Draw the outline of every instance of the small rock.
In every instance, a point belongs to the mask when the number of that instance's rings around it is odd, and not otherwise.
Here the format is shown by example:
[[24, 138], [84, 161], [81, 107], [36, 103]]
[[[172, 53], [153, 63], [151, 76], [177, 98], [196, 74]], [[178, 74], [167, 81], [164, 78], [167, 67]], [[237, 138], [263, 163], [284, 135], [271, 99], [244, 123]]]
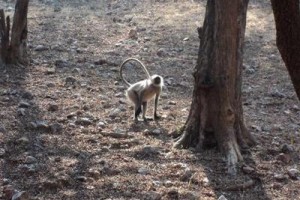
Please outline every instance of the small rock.
[[166, 53], [165, 49], [161, 48], [157, 51], [157, 55], [160, 57], [168, 56], [167, 55], [167, 51]]
[[19, 192], [18, 192], [14, 194], [11, 200], [29, 200], [29, 194], [27, 192], [23, 191]]
[[50, 67], [52, 68], [47, 68], [47, 70], [45, 72], [46, 76], [47, 75], [55, 74], [56, 70], [54, 67]]
[[31, 106], [30, 103], [27, 102], [22, 100], [19, 104], [19, 106], [17, 107], [22, 108], [29, 108]]
[[277, 160], [282, 162], [286, 164], [288, 164], [291, 160], [291, 156], [289, 154], [281, 153], [277, 156]]
[[76, 126], [77, 125], [80, 125], [87, 126], [92, 124], [93, 123], [89, 118], [83, 117], [84, 118], [80, 118], [75, 121]]
[[52, 11], [56, 12], [60, 12], [62, 10], [60, 6], [54, 6], [54, 10]]
[[57, 157], [53, 160], [56, 162], [61, 162], [61, 157]]
[[3, 181], [3, 185], [7, 185], [12, 181], [6, 178], [4, 178]]
[[48, 130], [49, 129], [49, 125], [47, 121], [41, 120], [39, 120], [35, 122], [36, 126], [37, 129], [44, 130]]
[[294, 152], [294, 148], [291, 146], [287, 144], [283, 144], [281, 148], [281, 151], [284, 153], [290, 153]]
[[50, 126], [51, 133], [55, 134], [60, 133], [62, 132], [63, 128], [63, 126], [62, 125], [58, 123], [55, 123], [51, 125]]
[[220, 200], [227, 200], [227, 198], [223, 195], [222, 195], [217, 199]]
[[65, 80], [65, 84], [68, 85], [74, 85], [77, 81], [77, 79], [71, 76], [67, 77]]
[[99, 179], [101, 174], [100, 173], [100, 172], [94, 169], [89, 169], [87, 173], [88, 175], [89, 176], [96, 180], [98, 180]]
[[22, 98], [30, 100], [31, 100], [35, 97], [29, 92], [24, 92], [22, 96]]
[[168, 104], [171, 105], [176, 105], [176, 102], [174, 101], [169, 101]]
[[299, 170], [293, 168], [288, 170], [288, 174], [291, 179], [297, 180], [300, 174]]
[[281, 182], [282, 181], [286, 180], [287, 178], [285, 175], [281, 174], [275, 174], [274, 177], [274, 179]]
[[120, 93], [115, 94], [115, 97], [123, 97], [124, 95], [124, 93], [122, 92], [118, 92]]
[[244, 173], [249, 174], [254, 172], [254, 168], [253, 168], [249, 166], [243, 166], [242, 170], [243, 170]]
[[272, 188], [278, 190], [282, 188], [282, 184], [277, 182], [275, 182], [272, 184]]
[[0, 125], [0, 133], [6, 133], [7, 132], [4, 126], [2, 125]]
[[128, 33], [128, 38], [136, 40], [137, 38], [138, 40], [138, 35], [137, 30], [133, 29], [131, 29]]
[[155, 129], [151, 132], [155, 135], [160, 135], [161, 134], [161, 130], [159, 129]]
[[16, 141], [18, 144], [24, 145], [28, 145], [29, 143], [29, 139], [26, 137], [24, 136], [20, 138]]
[[32, 156], [27, 156], [24, 162], [26, 164], [32, 164], [37, 162], [37, 159]]
[[0, 148], [0, 158], [3, 158], [6, 152], [4, 148]]
[[50, 88], [56, 87], [55, 86], [55, 84], [51, 82], [47, 82], [49, 83], [46, 83], [46, 86]]
[[25, 116], [26, 115], [26, 111], [25, 108], [18, 108], [17, 111], [18, 116]]
[[161, 200], [162, 198], [161, 194], [158, 193], [153, 191], [150, 191], [145, 194], [145, 199], [148, 200]]
[[184, 41], [188, 41], [189, 39], [189, 37], [186, 37], [182, 40]]
[[114, 118], [120, 115], [121, 111], [119, 108], [114, 108], [116, 109], [113, 109], [109, 115], [109, 117]]
[[189, 170], [185, 170], [184, 172], [180, 177], [180, 181], [186, 182], [190, 180], [190, 179], [194, 173], [193, 171]]
[[145, 175], [148, 174], [149, 174], [149, 170], [146, 168], [142, 167], [138, 169], [138, 173], [141, 174]]
[[276, 92], [272, 92], [271, 91], [270, 96], [280, 98], [285, 98], [286, 96], [286, 95], [278, 91], [274, 91]]
[[205, 176], [202, 180], [203, 185], [205, 186], [209, 186], [210, 182], [208, 178], [206, 177]]
[[160, 154], [159, 150], [156, 148], [150, 146], [146, 146], [142, 149], [142, 153], [145, 155], [147, 155], [147, 156]]
[[175, 200], [175, 199], [179, 199], [179, 194], [177, 190], [176, 189], [172, 189], [168, 191], [167, 194], [168, 198]]
[[164, 182], [164, 186], [167, 187], [172, 187], [173, 186], [173, 182], [169, 180], [168, 180]]
[[87, 181], [87, 177], [83, 176], [77, 176], [75, 179], [82, 182], [86, 182]]
[[127, 104], [127, 101], [125, 99], [121, 98], [120, 100], [119, 98], [119, 103], [122, 104]]
[[44, 51], [49, 49], [49, 48], [43, 45], [37, 45], [34, 49], [34, 51]]
[[49, 111], [53, 112], [58, 110], [58, 105], [56, 104], [49, 104], [48, 108], [48, 112]]
[[47, 180], [43, 182], [42, 181], [42, 186], [44, 189], [51, 190], [56, 190], [57, 188], [61, 188], [61, 184], [57, 181], [53, 180]]
[[55, 66], [61, 68], [67, 67], [71, 66], [71, 63], [65, 60], [56, 60], [55, 62]]

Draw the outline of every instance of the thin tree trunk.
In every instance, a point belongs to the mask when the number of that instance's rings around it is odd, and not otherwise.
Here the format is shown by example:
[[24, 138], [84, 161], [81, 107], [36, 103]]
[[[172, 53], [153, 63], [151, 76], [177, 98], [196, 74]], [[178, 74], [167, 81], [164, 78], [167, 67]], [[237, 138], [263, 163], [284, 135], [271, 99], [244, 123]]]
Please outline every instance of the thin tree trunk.
[[10, 20], [9, 16], [5, 18], [5, 15], [3, 9], [0, 10], [0, 36], [1, 40], [0, 53], [0, 63], [9, 64], [28, 64], [28, 58], [26, 49], [27, 45], [27, 17], [29, 0], [17, 0], [16, 3], [14, 16], [13, 21], [12, 30], [10, 24]]
[[243, 112], [241, 100], [241, 86], [242, 80], [241, 73], [242, 67], [243, 45], [246, 21], [246, 15], [248, 0], [242, 0], [222, 1], [210, 0], [207, 2], [206, 13], [203, 29], [200, 29], [199, 36], [201, 39], [197, 64], [194, 74], [195, 82], [192, 103], [189, 116], [185, 125], [182, 135], [173, 146], [177, 148], [187, 148], [195, 145], [199, 148], [204, 148], [208, 145], [216, 143], [221, 151], [227, 156], [228, 164], [228, 169], [231, 174], [235, 174], [235, 167], [237, 162], [243, 159], [240, 150], [240, 146], [247, 147], [255, 143], [254, 139], [247, 130], [243, 118]]
[[299, 0], [290, 0], [286, 1], [280, 0], [271, 0], [274, 15], [275, 19], [277, 39], [277, 46], [284, 62], [288, 70], [290, 76], [297, 95], [300, 101], [300, 15]]

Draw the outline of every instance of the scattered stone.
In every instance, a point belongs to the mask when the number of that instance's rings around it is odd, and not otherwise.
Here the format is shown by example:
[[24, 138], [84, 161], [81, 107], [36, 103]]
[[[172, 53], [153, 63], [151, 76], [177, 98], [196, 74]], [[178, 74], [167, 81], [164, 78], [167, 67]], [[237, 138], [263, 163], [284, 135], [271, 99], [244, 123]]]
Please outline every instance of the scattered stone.
[[42, 186], [44, 189], [51, 190], [56, 190], [57, 188], [61, 188], [61, 186], [60, 182], [53, 180], [47, 180], [43, 182], [42, 181]]
[[115, 94], [115, 97], [123, 97], [124, 95], [124, 93], [122, 92], [118, 92], [120, 93]]
[[155, 135], [160, 135], [162, 133], [161, 129], [155, 129], [151, 132]]
[[62, 68], [71, 66], [71, 63], [65, 60], [62, 60], [60, 59], [55, 61], [55, 66], [59, 68]]
[[244, 173], [249, 174], [253, 173], [255, 171], [254, 168], [253, 168], [249, 166], [243, 166], [242, 169]]
[[168, 104], [171, 105], [176, 105], [176, 102], [174, 101], [169, 101]]
[[65, 80], [65, 84], [68, 85], [74, 85], [77, 81], [77, 79], [71, 76], [67, 77]]
[[128, 34], [128, 38], [136, 40], [137, 38], [138, 40], [138, 35], [137, 30], [133, 29], [129, 30]]
[[3, 158], [6, 152], [4, 148], [0, 148], [0, 158]]
[[161, 48], [157, 51], [157, 55], [160, 57], [168, 56], [167, 55], [167, 51], [166, 53], [165, 49]]
[[36, 126], [36, 128], [41, 130], [48, 131], [49, 129], [49, 125], [47, 121], [41, 120], [39, 120], [35, 122]]
[[25, 116], [26, 115], [26, 111], [25, 108], [18, 108], [18, 111], [17, 109], [18, 116]]
[[3, 180], [3, 185], [8, 185], [11, 181], [9, 179], [5, 178]]
[[271, 91], [270, 96], [280, 98], [285, 98], [286, 96], [286, 95], [278, 91], [274, 91], [276, 92], [272, 92]]
[[22, 136], [24, 137], [19, 138], [16, 142], [21, 145], [28, 145], [29, 144], [29, 140], [26, 136]]
[[184, 172], [180, 177], [180, 181], [186, 182], [190, 180], [190, 179], [194, 173], [193, 171], [188, 169], [189, 170], [185, 170]]
[[56, 104], [49, 104], [48, 108], [48, 112], [49, 111], [53, 112], [58, 110], [58, 105]]
[[13, 195], [11, 200], [29, 200], [29, 194], [25, 191], [20, 191], [22, 192], [18, 192]]
[[19, 106], [17, 107], [22, 108], [29, 108], [31, 106], [30, 103], [27, 102], [22, 100], [19, 104]]
[[46, 76], [47, 75], [55, 74], [56, 70], [54, 67], [49, 67], [51, 68], [47, 68], [47, 70], [45, 72]]
[[122, 104], [127, 104], [127, 101], [125, 99], [121, 98], [120, 100], [119, 98], [119, 103]]
[[100, 60], [94, 61], [95, 66], [96, 65], [102, 65], [108, 63], [107, 60], [103, 59], [98, 59]]
[[49, 49], [50, 48], [43, 45], [37, 45], [34, 49], [34, 51], [45, 51]]
[[223, 195], [222, 195], [217, 199], [220, 200], [227, 200], [227, 198]]
[[130, 137], [125, 130], [123, 130], [118, 128], [114, 130], [115, 131], [109, 134], [106, 135], [114, 138], [126, 138]]
[[155, 148], [150, 146], [146, 146], [141, 150], [141, 154], [142, 152], [143, 154], [148, 156], [160, 154], [159, 150], [157, 149], [159, 148]]
[[6, 133], [7, 132], [4, 126], [2, 125], [0, 125], [0, 133]]
[[281, 181], [279, 182], [286, 180], [287, 178], [285, 175], [281, 174], [274, 174], [274, 179], [277, 181]]
[[98, 122], [97, 126], [101, 128], [105, 128], [105, 122], [99, 121], [101, 122]]
[[31, 100], [35, 97], [29, 92], [24, 92], [22, 96], [22, 98], [30, 100]]
[[138, 169], [138, 173], [144, 175], [149, 174], [149, 170], [146, 168], [142, 167]]
[[150, 191], [145, 194], [145, 199], [148, 200], [161, 200], [162, 198], [161, 194], [158, 193], [153, 191]]
[[287, 172], [290, 178], [296, 180], [298, 179], [300, 174], [299, 170], [292, 168], [293, 169], [289, 169], [288, 172]]
[[28, 174], [31, 174], [36, 173], [37, 169], [37, 166], [33, 164], [22, 164], [18, 166], [18, 169], [24, 173], [24, 172]]
[[179, 199], [179, 194], [177, 190], [178, 189], [172, 189], [168, 191], [167, 194], [168, 198], [172, 199], [176, 200], [174, 199]]
[[289, 154], [281, 153], [277, 156], [277, 160], [282, 162], [286, 164], [288, 164], [291, 160], [291, 156]]
[[275, 182], [272, 184], [272, 188], [278, 190], [282, 188], [282, 184], [277, 182]]
[[281, 151], [284, 153], [290, 153], [294, 152], [294, 148], [291, 146], [287, 144], [283, 144], [281, 148]]
[[206, 177], [202, 179], [202, 182], [204, 186], [209, 186], [210, 184], [210, 182], [208, 178]]
[[87, 173], [88, 175], [89, 176], [96, 180], [98, 180], [100, 178], [100, 174], [101, 175], [99, 171], [94, 169], [89, 169]]
[[60, 6], [54, 6], [54, 12], [60, 12], [62, 10]]
[[37, 162], [37, 159], [35, 157], [31, 156], [27, 156], [25, 159], [24, 163], [27, 164], [32, 164]]
[[109, 115], [109, 117], [114, 118], [120, 115], [121, 111], [119, 108], [114, 108], [116, 109], [113, 109]]
[[186, 37], [182, 40], [184, 41], [188, 41], [189, 39], [189, 37]]
[[88, 126], [92, 124], [93, 123], [89, 118], [83, 117], [84, 118], [80, 118], [75, 121], [76, 126], [77, 125]]
[[46, 86], [50, 88], [56, 87], [55, 86], [55, 84], [51, 82], [47, 82], [49, 83], [46, 83]]
[[61, 133], [63, 129], [63, 126], [62, 125], [58, 123], [55, 123], [51, 125], [50, 126], [51, 133], [56, 134]]
[[75, 179], [81, 182], [86, 182], [87, 181], [87, 177], [83, 176], [77, 176]]
[[61, 162], [61, 157], [57, 157], [53, 160], [56, 162]]

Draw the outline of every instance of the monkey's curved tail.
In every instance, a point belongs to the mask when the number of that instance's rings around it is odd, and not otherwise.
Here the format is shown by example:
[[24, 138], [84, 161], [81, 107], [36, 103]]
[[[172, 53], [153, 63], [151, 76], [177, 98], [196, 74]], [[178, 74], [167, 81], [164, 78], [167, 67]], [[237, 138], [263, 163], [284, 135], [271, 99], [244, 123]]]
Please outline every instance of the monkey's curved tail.
[[120, 66], [120, 78], [124, 81], [127, 86], [131, 86], [131, 84], [123, 78], [123, 73], [122, 73], [124, 65], [129, 62], [131, 61], [135, 61], [139, 63], [142, 67], [147, 76], [147, 78], [150, 78], [150, 75], [147, 69], [143, 63], [139, 60], [136, 58], [129, 58], [124, 61], [123, 62]]

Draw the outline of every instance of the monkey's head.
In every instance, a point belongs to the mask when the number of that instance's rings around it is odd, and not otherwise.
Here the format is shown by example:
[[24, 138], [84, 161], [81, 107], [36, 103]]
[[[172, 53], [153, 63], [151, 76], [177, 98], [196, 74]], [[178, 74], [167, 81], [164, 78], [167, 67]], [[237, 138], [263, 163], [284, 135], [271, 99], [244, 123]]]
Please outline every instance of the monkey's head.
[[158, 75], [154, 75], [150, 78], [152, 79], [152, 83], [156, 86], [163, 86], [164, 85], [163, 80], [164, 79], [160, 76]]

